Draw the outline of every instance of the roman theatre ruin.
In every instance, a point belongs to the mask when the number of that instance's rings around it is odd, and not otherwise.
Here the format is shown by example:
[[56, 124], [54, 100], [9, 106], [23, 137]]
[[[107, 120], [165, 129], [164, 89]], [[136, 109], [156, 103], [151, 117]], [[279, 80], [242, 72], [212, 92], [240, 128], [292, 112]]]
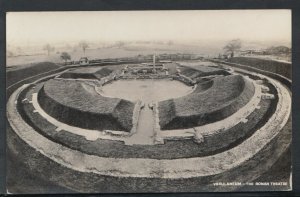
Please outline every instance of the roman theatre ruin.
[[[92, 65], [76, 66], [23, 85], [16, 89], [8, 99], [7, 106], [8, 125], [13, 129], [13, 135], [23, 143], [15, 141], [15, 150], [25, 158], [34, 158], [39, 162], [40, 176], [70, 190], [82, 192], [100, 192], [123, 191], [129, 192], [186, 191], [222, 191], [229, 188], [214, 187], [212, 183], [232, 180], [240, 182], [250, 182], [255, 180], [268, 170], [289, 147], [291, 138], [291, 94], [289, 87], [279, 79], [270, 75], [207, 60], [191, 63], [177, 62], [126, 63], [117, 65]], [[51, 169], [56, 169], [51, 173], [45, 173]], [[238, 186], [231, 186], [232, 191]]]

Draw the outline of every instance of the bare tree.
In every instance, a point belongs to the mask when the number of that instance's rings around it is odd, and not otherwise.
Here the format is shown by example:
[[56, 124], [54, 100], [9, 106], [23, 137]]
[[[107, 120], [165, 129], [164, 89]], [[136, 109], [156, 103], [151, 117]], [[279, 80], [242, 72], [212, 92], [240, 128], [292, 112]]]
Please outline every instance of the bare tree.
[[120, 48], [124, 46], [125, 46], [125, 42], [121, 41], [117, 41], [115, 44], [116, 47]]
[[171, 40], [170, 39], [167, 43], [168, 46], [169, 44], [169, 46], [174, 44], [175, 43]]
[[21, 48], [22, 47], [17, 47], [17, 50], [16, 48], [18, 55], [21, 55], [23, 52]]
[[65, 48], [68, 50], [72, 49], [71, 45], [67, 43], [66, 45], [65, 43]]
[[79, 43], [79, 47], [82, 48], [83, 51], [85, 56], [85, 53], [86, 49], [90, 46], [86, 43], [88, 42], [82, 41]]
[[223, 47], [225, 48], [223, 48], [225, 51], [230, 53], [231, 57], [234, 57], [234, 53], [239, 50], [240, 50], [240, 49], [242, 45], [241, 40], [239, 39], [234, 39], [236, 40], [232, 40]]
[[55, 50], [56, 49], [49, 44], [46, 44], [43, 48], [43, 50], [46, 50], [49, 57], [50, 53], [51, 52]]
[[15, 55], [14, 54], [12, 51], [7, 50], [6, 53], [7, 51], [7, 57], [11, 57]]
[[71, 60], [71, 56], [66, 52], [62, 52], [60, 58], [65, 61], [66, 64], [67, 60]]

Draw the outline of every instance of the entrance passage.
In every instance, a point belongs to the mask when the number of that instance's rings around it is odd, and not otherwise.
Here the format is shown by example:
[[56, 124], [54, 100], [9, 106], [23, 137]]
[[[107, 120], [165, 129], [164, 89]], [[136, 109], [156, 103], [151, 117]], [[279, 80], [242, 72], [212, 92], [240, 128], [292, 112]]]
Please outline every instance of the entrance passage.
[[140, 112], [136, 133], [127, 139], [126, 138], [125, 144], [130, 145], [150, 145], [154, 144], [154, 118], [153, 109], [151, 109], [152, 103], [160, 101], [183, 96], [189, 93], [192, 89], [192, 87], [187, 86], [181, 82], [175, 80], [167, 79], [132, 79], [128, 80], [121, 80], [115, 81], [102, 87], [102, 96], [126, 99], [126, 100], [135, 101], [140, 100], [145, 104]]
[[153, 111], [150, 109], [148, 104], [146, 103], [144, 108], [140, 111], [139, 121], [138, 122], [137, 129], [136, 133], [131, 136], [126, 142], [126, 144], [135, 144], [152, 145], [154, 142], [154, 120]]

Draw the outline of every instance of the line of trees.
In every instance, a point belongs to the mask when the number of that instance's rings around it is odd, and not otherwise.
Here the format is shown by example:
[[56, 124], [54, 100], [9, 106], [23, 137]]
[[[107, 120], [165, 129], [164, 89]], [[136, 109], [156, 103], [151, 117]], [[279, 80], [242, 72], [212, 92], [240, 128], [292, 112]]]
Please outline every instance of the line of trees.
[[[51, 52], [55, 51], [55, 47], [54, 47], [49, 44], [47, 44], [43, 46], [43, 50], [47, 51], [47, 55], [49, 56]], [[83, 51], [83, 52], [85, 56], [86, 49], [90, 47], [89, 46], [87, 42], [83, 41], [81, 41], [81, 43], [80, 41], [78, 45]], [[69, 48], [72, 46], [69, 45], [65, 45]]]

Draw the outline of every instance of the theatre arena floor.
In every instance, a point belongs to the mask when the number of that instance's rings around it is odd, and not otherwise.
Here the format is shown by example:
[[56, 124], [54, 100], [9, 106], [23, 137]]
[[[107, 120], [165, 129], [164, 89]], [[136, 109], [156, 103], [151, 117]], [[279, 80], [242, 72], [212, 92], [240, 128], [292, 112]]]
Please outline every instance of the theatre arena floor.
[[175, 80], [165, 79], [138, 79], [136, 80], [118, 80], [111, 83], [103, 86], [102, 91], [104, 96], [111, 97], [115, 97], [133, 101], [142, 100], [145, 104], [153, 101], [160, 101], [183, 96], [191, 92], [193, 88], [186, 85], [181, 82]]

